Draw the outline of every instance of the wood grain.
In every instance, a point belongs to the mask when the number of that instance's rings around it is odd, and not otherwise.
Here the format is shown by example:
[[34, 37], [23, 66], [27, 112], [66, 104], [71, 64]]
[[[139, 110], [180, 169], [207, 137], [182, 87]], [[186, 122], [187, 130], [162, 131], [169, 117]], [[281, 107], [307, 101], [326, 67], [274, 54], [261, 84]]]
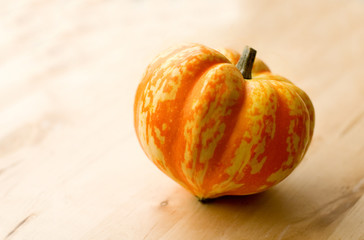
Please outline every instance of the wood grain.
[[[364, 106], [364, 74], [363, 67], [364, 45], [364, 4], [362, 0], [338, 1], [321, 0], [297, 1], [247, 1], [230, 0], [224, 1], [147, 1], [126, 0], [122, 1], [78, 0], [70, 1], [18, 0], [20, 1], [0, 1], [0, 239], [240, 239], [364, 239]], [[207, 204], [201, 204], [196, 198], [158, 171], [141, 150], [134, 134], [132, 111], [135, 90], [146, 66], [158, 52], [179, 42], [198, 42], [213, 47], [229, 47], [241, 51], [246, 44], [257, 49], [259, 58], [264, 60], [273, 71], [293, 81], [311, 96], [316, 110], [317, 120], [313, 142], [303, 162], [292, 175], [276, 187], [261, 194], [243, 197], [224, 197]]]

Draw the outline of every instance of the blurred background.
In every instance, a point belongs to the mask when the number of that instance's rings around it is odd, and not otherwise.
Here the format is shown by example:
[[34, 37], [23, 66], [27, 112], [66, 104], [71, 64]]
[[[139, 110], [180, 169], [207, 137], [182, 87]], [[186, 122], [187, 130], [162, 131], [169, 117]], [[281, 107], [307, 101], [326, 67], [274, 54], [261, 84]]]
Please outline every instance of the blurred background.
[[[14, 2], [5, 1], [1, 2], [0, 48], [1, 52], [0, 61], [0, 106], [6, 106], [20, 97], [35, 91], [42, 91], [48, 101], [58, 101], [58, 107], [80, 114], [79, 110], [85, 104], [95, 98], [94, 94], [100, 93], [104, 97], [97, 100], [102, 102], [106, 95], [122, 104], [119, 109], [127, 110], [125, 117], [131, 117], [130, 108], [135, 88], [146, 66], [161, 50], [182, 42], [197, 42], [213, 47], [229, 47], [240, 51], [247, 44], [258, 49], [258, 55], [266, 61], [273, 71], [279, 73], [296, 82], [314, 98], [339, 78], [351, 78], [359, 74], [360, 69], [358, 58], [364, 54], [363, 41], [364, 31], [362, 26], [363, 4], [362, 0], [342, 1], [255, 1], [218, 0], [206, 1], [142, 1], [95, 1], [79, 0], [68, 3], [61, 1], [22, 0]], [[341, 69], [345, 74], [338, 75], [333, 69]], [[90, 96], [87, 90], [94, 91]]]
[[[347, 201], [354, 206], [361, 199], [364, 174], [363, 168], [364, 146], [364, 80], [363, 68], [364, 46], [364, 0], [254, 1], [250, 0], [200, 1], [157, 0], [85, 0], [63, 1], [30, 0], [2, 1], [0, 5], [0, 238], [22, 239], [26, 236], [42, 239], [78, 239], [86, 234], [87, 238], [140, 239], [154, 226], [154, 218], [145, 218], [153, 212], [142, 196], [149, 195], [150, 199], [158, 201], [172, 192], [189, 202], [188, 193], [175, 191], [180, 188], [159, 172], [144, 155], [136, 140], [133, 125], [133, 104], [136, 88], [147, 65], [159, 52], [173, 45], [185, 42], [198, 42], [214, 48], [227, 47], [241, 51], [246, 44], [257, 49], [259, 58], [264, 60], [272, 71], [288, 78], [309, 94], [316, 109], [317, 118], [314, 141], [298, 173], [280, 189], [301, 187], [301, 192], [293, 193], [291, 208], [292, 215], [261, 225], [260, 218], [266, 213], [257, 210], [256, 217], [239, 232], [225, 232], [227, 236], [237, 236], [251, 228], [257, 238], [264, 236], [271, 239], [295, 236], [311, 225], [305, 221], [288, 229], [283, 225], [307, 215], [342, 195], [353, 196]], [[342, 219], [342, 223], [331, 221], [315, 229], [317, 236], [328, 236], [334, 233], [339, 237], [351, 228], [364, 229], [363, 222]], [[125, 221], [126, 214], [122, 209], [136, 209], [136, 205], [145, 207], [135, 212], [134, 218]], [[181, 214], [171, 220], [168, 214], [157, 216], [158, 221], [175, 222], [185, 217]], [[157, 227], [148, 238], [157, 240], [166, 229]], [[265, 209], [267, 213], [275, 206], [253, 205], [257, 209]], [[188, 213], [190, 208], [176, 200], [177, 205]], [[221, 217], [236, 211], [230, 210], [215, 213]], [[131, 226], [141, 219], [146, 219], [138, 229]], [[348, 194], [355, 186], [361, 195]], [[363, 233], [352, 230], [354, 240]], [[349, 209], [344, 207], [335, 217], [339, 217]], [[108, 228], [109, 234], [96, 235]], [[364, 211], [364, 204], [360, 204], [358, 212]], [[317, 182], [326, 182], [318, 186]], [[217, 225], [224, 225], [216, 220]], [[120, 222], [124, 223], [120, 230]]]

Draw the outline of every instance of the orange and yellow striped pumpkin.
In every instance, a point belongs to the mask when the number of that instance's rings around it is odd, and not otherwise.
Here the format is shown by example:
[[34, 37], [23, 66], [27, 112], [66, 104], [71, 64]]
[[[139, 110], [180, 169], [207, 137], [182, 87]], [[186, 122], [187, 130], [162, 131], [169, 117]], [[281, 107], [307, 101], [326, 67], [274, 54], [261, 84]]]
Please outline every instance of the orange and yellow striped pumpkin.
[[168, 50], [157, 57], [148, 67], [137, 89], [134, 106], [134, 123], [137, 136], [142, 147], [149, 159], [162, 171], [200, 199], [214, 198], [225, 195], [246, 195], [263, 191], [278, 183], [288, 176], [303, 158], [312, 138], [314, 126], [314, 108], [307, 94], [285, 78], [271, 73], [268, 67], [259, 58], [254, 61], [251, 79], [245, 79], [235, 65], [241, 55], [232, 50], [222, 49], [218, 51], [199, 44], [186, 44]]

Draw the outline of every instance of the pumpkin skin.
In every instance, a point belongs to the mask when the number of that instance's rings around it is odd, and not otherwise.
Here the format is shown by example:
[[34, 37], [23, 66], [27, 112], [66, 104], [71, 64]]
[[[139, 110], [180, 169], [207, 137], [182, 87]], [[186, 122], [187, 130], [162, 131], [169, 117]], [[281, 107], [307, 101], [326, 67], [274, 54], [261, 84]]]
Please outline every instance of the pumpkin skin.
[[172, 48], [161, 54], [149, 65], [137, 89], [134, 106], [134, 125], [139, 142], [149, 159], [162, 171], [200, 199], [214, 198], [225, 195], [245, 195], [257, 193], [266, 190], [286, 178], [302, 160], [311, 141], [314, 127], [314, 108], [307, 94], [287, 79], [271, 73], [268, 67], [259, 59], [255, 59], [252, 72], [252, 79], [246, 80], [235, 66], [240, 56], [237, 52], [227, 49], [215, 50], [199, 44], [187, 44]]

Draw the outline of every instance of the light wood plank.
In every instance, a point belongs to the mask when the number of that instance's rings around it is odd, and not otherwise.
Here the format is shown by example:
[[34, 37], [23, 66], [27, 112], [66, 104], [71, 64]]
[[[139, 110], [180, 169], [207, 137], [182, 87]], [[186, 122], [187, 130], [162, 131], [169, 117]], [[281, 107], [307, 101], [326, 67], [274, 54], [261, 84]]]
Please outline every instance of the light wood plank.
[[[364, 76], [363, 67], [364, 45], [364, 2], [360, 0], [340, 1], [289, 1], [285, 0], [271, 1], [228, 0], [224, 1], [138, 1], [134, 0], [118, 1], [80, 0], [71, 1], [19, 0], [20, 1], [0, 1], [0, 239], [11, 239], [214, 239], [364, 239], [363, 213], [364, 143]], [[313, 100], [317, 116], [315, 136], [304, 161], [288, 179], [265, 193], [243, 197], [225, 197], [208, 204], [202, 204], [193, 196], [160, 172], [147, 158], [138, 144], [133, 127], [133, 104], [135, 90], [146, 66], [159, 51], [181, 42], [199, 42], [212, 47], [230, 47], [241, 51], [246, 43], [258, 50], [258, 57], [265, 60], [273, 71], [287, 77], [305, 90]]]

